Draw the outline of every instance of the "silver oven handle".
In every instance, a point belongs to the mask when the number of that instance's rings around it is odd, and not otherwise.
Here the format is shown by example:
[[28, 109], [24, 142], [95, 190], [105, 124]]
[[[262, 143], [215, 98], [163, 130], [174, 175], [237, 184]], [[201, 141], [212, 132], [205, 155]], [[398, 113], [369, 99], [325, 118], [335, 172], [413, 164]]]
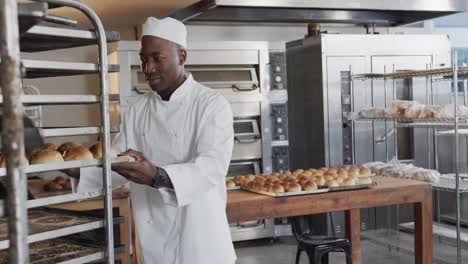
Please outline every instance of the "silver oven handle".
[[239, 139], [239, 138], [235, 136], [234, 139], [237, 143], [244, 144], [249, 144], [258, 142], [260, 140], [259, 138], [249, 139], [245, 140], [247, 139]]
[[233, 84], [232, 87], [233, 90], [236, 91], [240, 92], [253, 91], [258, 89], [259, 88], [257, 84], [252, 84], [252, 87], [250, 88], [239, 88], [237, 85]]

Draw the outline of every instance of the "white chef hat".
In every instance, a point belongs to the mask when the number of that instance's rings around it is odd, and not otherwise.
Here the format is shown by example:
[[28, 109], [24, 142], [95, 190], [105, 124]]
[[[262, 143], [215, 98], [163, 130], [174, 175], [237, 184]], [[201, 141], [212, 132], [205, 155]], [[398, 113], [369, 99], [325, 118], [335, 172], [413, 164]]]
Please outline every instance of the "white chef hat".
[[148, 35], [151, 36], [155, 36], [175, 43], [180, 45], [186, 49], [186, 39], [187, 33], [185, 25], [181, 22], [173, 18], [169, 17], [162, 19], [158, 19], [154, 17], [148, 17], [143, 25], [142, 36]]

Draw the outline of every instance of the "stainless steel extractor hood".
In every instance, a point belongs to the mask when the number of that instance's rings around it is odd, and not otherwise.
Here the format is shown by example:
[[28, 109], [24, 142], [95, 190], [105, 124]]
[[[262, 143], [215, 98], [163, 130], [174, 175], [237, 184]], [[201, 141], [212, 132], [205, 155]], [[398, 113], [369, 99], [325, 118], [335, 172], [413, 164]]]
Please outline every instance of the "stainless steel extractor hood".
[[336, 23], [383, 26], [398, 26], [447, 15], [459, 12], [468, 11], [468, 1], [464, 0], [202, 0], [169, 16], [184, 21], [209, 22], [228, 22], [305, 23]]

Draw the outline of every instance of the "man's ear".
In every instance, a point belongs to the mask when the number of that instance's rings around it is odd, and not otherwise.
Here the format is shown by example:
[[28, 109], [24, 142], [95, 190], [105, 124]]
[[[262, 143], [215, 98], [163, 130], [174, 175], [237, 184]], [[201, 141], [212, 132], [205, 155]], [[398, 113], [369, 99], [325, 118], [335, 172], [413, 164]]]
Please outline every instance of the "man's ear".
[[184, 65], [186, 61], [187, 57], [187, 53], [185, 49], [180, 49], [179, 52], [179, 65]]

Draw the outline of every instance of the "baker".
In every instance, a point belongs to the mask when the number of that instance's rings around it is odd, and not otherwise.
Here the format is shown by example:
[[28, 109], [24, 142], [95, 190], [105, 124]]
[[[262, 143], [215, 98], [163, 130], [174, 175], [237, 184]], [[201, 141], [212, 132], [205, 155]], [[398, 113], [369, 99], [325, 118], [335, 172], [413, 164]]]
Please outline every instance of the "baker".
[[[114, 145], [122, 151], [121, 155], [131, 155], [136, 162], [124, 162], [112, 165], [114, 188], [129, 181], [138, 243], [141, 249], [140, 263], [185, 264], [234, 264], [236, 259], [226, 215], [226, 202], [227, 196], [225, 181], [233, 146], [233, 118], [230, 105], [226, 99], [218, 93], [196, 82], [191, 75], [185, 72], [184, 65], [187, 59], [186, 44], [186, 27], [180, 22], [171, 18], [159, 19], [150, 16], [143, 25], [140, 54], [141, 66], [147, 83], [152, 90], [133, 101], [124, 115], [120, 134]], [[78, 191], [88, 191], [102, 187], [101, 177], [96, 177], [100, 169], [96, 168], [82, 168]]]

